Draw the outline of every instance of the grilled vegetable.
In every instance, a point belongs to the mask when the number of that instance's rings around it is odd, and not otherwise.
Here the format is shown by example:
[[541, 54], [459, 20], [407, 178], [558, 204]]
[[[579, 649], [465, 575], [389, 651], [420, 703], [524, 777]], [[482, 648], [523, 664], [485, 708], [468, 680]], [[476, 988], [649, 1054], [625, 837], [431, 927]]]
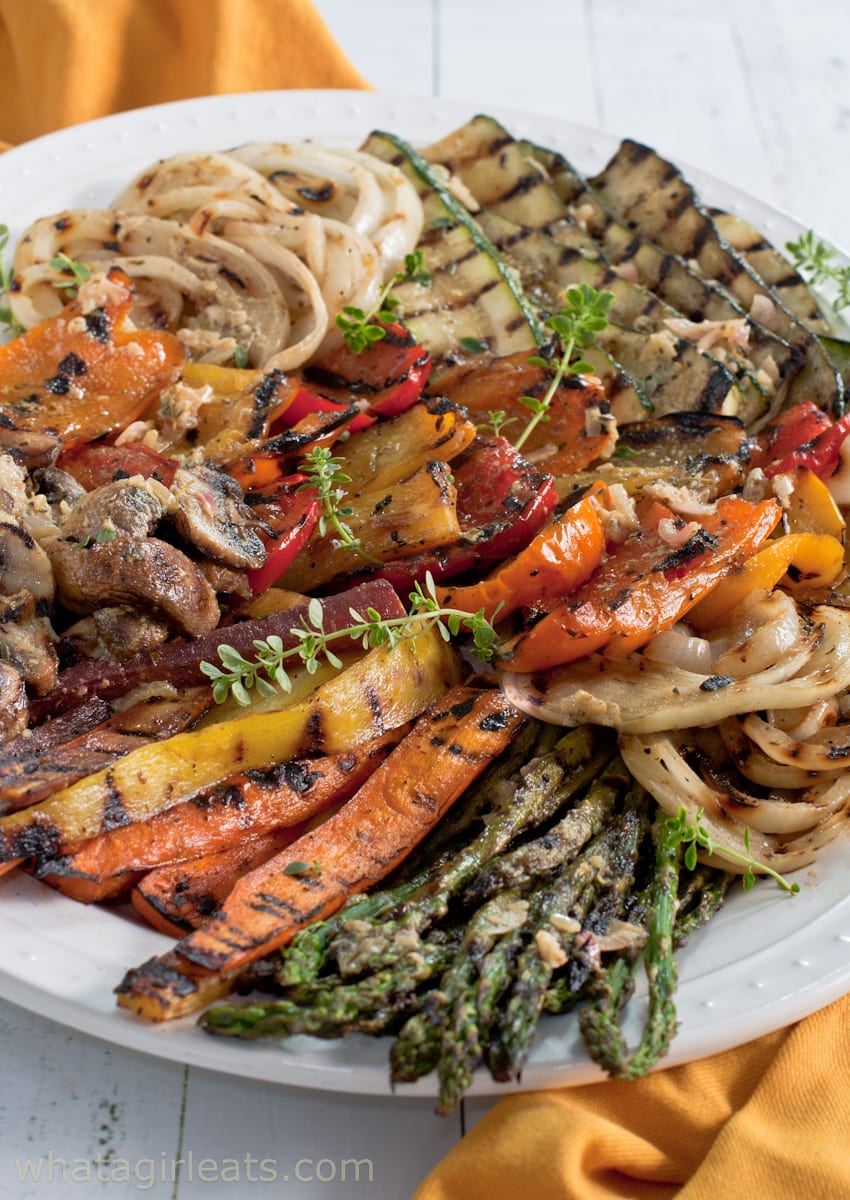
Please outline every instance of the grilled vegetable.
[[262, 768], [309, 751], [340, 752], [406, 722], [455, 680], [458, 668], [454, 650], [433, 630], [399, 643], [392, 651], [381, 647], [318, 689], [312, 698], [274, 714], [252, 714], [135, 750], [111, 767], [70, 786], [42, 803], [0, 819], [0, 862], [30, 854], [39, 858], [68, 852], [100, 832], [152, 816], [230, 776], [235, 766], [244, 771]]
[[[306, 923], [336, 910], [347, 896], [364, 890], [387, 874], [419, 842], [468, 785], [509, 742], [521, 719], [498, 693], [456, 688], [435, 705], [338, 815], [297, 841], [285, 852], [239, 882], [211, 923], [177, 944], [178, 959], [209, 973], [231, 972], [285, 943]], [[129, 974], [120, 990], [120, 1003], [130, 1008], [150, 1008], [145, 993], [156, 972], [144, 967]], [[163, 995], [162, 1018], [169, 1016], [167, 995]]]
[[676, 524], [672, 512], [659, 504], [641, 505], [641, 529], [620, 545], [597, 572], [573, 597], [561, 604], [506, 648], [505, 657], [514, 671], [531, 672], [579, 659], [613, 642], [617, 655], [624, 655], [646, 643], [656, 632], [670, 627], [727, 574], [732, 572], [758, 548], [780, 519], [780, 511], [773, 500], [752, 504], [734, 496], [718, 500], [716, 512], [702, 516], [693, 533], [675, 550], [662, 535], [662, 522]]
[[234, 845], [310, 819], [334, 804], [348, 799], [384, 759], [406, 730], [404, 726], [338, 754], [316, 759], [283, 761], [278, 765], [230, 776], [221, 783], [143, 821], [105, 831], [71, 854], [40, 860], [37, 873], [68, 895], [85, 900], [129, 890], [136, 873], [168, 864], [228, 850]]
[[450, 191], [444, 178], [404, 141], [391, 133], [375, 132], [366, 141], [364, 149], [401, 169], [417, 186], [425, 206], [425, 231], [421, 245], [431, 282], [427, 290], [415, 283], [401, 284], [392, 293], [398, 301], [398, 314], [417, 341], [428, 349], [433, 357], [435, 377], [446, 360], [469, 338], [498, 356], [532, 348], [545, 342], [545, 332], [510, 271], [467, 210]]
[[149, 872], [132, 888], [131, 897], [134, 908], [149, 924], [168, 936], [179, 938], [192, 929], [202, 926], [242, 877], [265, 863], [295, 841], [303, 832], [303, 826], [297, 825], [246, 839], [228, 848], [174, 865], [164, 866]]
[[700, 207], [695, 193], [676, 168], [646, 147], [627, 139], [606, 167], [591, 184], [619, 219], [627, 222], [645, 236], [656, 240], [662, 248], [687, 259], [694, 258], [705, 276], [725, 286], [748, 312], [766, 310], [764, 319], [778, 335], [805, 352], [807, 364], [791, 385], [791, 399], [812, 398], [819, 406], [838, 415], [842, 412], [843, 392], [841, 381], [815, 335], [793, 318], [750, 267], [739, 259], [721, 238], [707, 213]]

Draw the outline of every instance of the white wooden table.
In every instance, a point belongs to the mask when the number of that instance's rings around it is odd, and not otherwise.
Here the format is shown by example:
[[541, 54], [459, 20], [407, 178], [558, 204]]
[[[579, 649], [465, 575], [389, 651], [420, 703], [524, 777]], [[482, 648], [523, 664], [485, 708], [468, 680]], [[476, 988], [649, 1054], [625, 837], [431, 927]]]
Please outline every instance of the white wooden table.
[[[648, 142], [675, 160], [694, 163], [799, 216], [830, 241], [850, 247], [850, 4], [835, 0], [714, 0], [521, 0], [317, 0], [318, 7], [355, 64], [382, 91], [469, 99], [471, 114], [495, 104], [555, 115]], [[206, 1196], [402, 1200], [490, 1104], [473, 1100], [452, 1120], [433, 1117], [428, 1101], [349, 1097], [259, 1084], [141, 1056], [61, 1027], [0, 1001], [4, 1086], [0, 1095], [0, 1196], [22, 1200], [51, 1196], [66, 1200], [87, 1190], [117, 1197], [144, 1194], [160, 1200], [191, 1200]]]

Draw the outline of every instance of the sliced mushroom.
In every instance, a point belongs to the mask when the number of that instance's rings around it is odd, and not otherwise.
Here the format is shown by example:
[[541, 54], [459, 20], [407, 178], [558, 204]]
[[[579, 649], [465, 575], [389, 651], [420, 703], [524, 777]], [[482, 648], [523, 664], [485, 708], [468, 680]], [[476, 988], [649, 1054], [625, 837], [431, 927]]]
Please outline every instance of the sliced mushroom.
[[30, 470], [49, 466], [55, 461], [62, 444], [57, 436], [40, 432], [17, 430], [0, 427], [0, 451], [11, 455], [16, 462]]
[[11, 518], [0, 520], [0, 592], [8, 597], [24, 591], [30, 592], [39, 601], [50, 602], [54, 594], [54, 583], [52, 567], [45, 551], [23, 527]]
[[9, 662], [0, 661], [0, 741], [5, 742], [21, 734], [27, 726], [28, 714], [28, 702], [23, 678], [17, 669]]
[[132, 480], [124, 479], [103, 485], [80, 497], [62, 524], [63, 537], [80, 543], [95, 539], [104, 534], [138, 538], [148, 537], [165, 514], [165, 507], [161, 499], [147, 488]]
[[2, 657], [16, 669], [30, 689], [38, 695], [44, 695], [55, 686], [58, 676], [58, 661], [54, 645], [54, 635], [48, 621], [38, 614], [36, 600], [31, 592], [25, 590], [4, 598], [0, 604], [0, 646]]
[[85, 614], [106, 606], [123, 605], [146, 612], [151, 611], [182, 632], [193, 636], [216, 629], [220, 615], [215, 593], [196, 564], [177, 548], [157, 539], [120, 537], [110, 542], [95, 543], [84, 548], [78, 543], [55, 539], [49, 546], [49, 553], [54, 568], [59, 596], [63, 604], [72, 611]]
[[175, 520], [181, 535], [214, 561], [236, 568], [247, 569], [259, 567], [265, 562], [266, 551], [263, 543], [253, 528], [251, 513], [244, 503], [242, 489], [230, 476], [208, 467], [178, 469], [171, 489], [177, 497], [178, 510]]
[[57, 519], [66, 514], [81, 498], [87, 494], [85, 489], [70, 473], [55, 466], [39, 468], [33, 472], [33, 479], [38, 489], [39, 494], [43, 496]]
[[151, 615], [118, 606], [101, 608], [90, 616], [84, 618], [65, 631], [63, 642], [78, 658], [105, 659], [121, 662], [143, 652], [150, 651], [163, 643], [172, 634], [169, 626]]

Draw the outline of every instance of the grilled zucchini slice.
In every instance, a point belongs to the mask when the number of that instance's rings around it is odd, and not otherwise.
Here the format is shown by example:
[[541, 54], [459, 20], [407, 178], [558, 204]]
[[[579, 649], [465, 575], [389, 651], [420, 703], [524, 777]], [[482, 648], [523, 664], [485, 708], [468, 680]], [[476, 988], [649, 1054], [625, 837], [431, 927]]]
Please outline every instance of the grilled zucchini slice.
[[434, 360], [434, 376], [438, 378], [440, 366], [455, 364], [454, 350], [465, 342], [479, 345], [481, 349], [501, 356], [542, 345], [549, 339], [545, 329], [523, 293], [517, 281], [484, 233], [449, 189], [445, 180], [408, 144], [391, 133], [372, 132], [363, 149], [401, 168], [416, 185], [424, 203], [425, 229], [421, 246], [431, 281], [428, 288], [412, 281], [395, 287], [393, 294], [399, 303], [399, 315], [416, 339], [430, 351]]
[[813, 332], [827, 335], [831, 329], [813, 293], [797, 270], [755, 227], [738, 214], [731, 214], [715, 207], [707, 210], [721, 237], [752, 269], [764, 282], [787, 310]]

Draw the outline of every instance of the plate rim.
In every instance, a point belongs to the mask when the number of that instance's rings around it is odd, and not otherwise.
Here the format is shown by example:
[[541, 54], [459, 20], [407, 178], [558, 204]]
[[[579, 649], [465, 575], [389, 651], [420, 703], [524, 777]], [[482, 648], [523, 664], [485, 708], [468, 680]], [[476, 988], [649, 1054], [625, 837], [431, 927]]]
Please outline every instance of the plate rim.
[[[113, 1044], [162, 1058], [241, 1077], [319, 1090], [418, 1097], [436, 1093], [430, 1076], [414, 1085], [389, 1086], [386, 1058], [379, 1064], [374, 1049], [389, 1046], [387, 1040], [363, 1039], [333, 1043], [333, 1047], [354, 1046], [353, 1059], [299, 1038], [283, 1044], [222, 1043], [196, 1028], [193, 1017], [164, 1025], [145, 1024], [123, 1010], [94, 1003], [80, 979], [80, 995], [64, 995], [56, 985], [49, 991], [43, 974], [52, 968], [33, 954], [27, 921], [10, 930], [6, 905], [0, 903], [0, 933], [15, 959], [15, 967], [0, 963], [0, 997], [70, 1027]], [[350, 130], [352, 138], [366, 135], [369, 113], [395, 121], [394, 113], [412, 113], [424, 125], [433, 124], [432, 133], [399, 129], [414, 141], [446, 132], [475, 113], [469, 101], [365, 91], [312, 89], [238, 93], [168, 102], [109, 116], [54, 132], [11, 149], [0, 157], [0, 211], [14, 195], [27, 194], [21, 180], [38, 181], [41, 171], [62, 167], [99, 166], [110, 145], [130, 143], [135, 130], [161, 134], [164, 154], [176, 152], [169, 123], [176, 119], [182, 130], [195, 129], [210, 149], [214, 139], [220, 149], [229, 128], [264, 111], [264, 121], [289, 113], [288, 119], [315, 122], [318, 128], [306, 136], [332, 138], [329, 122], [365, 122]], [[799, 969], [796, 982], [789, 985], [787, 964], [760, 964], [761, 980], [747, 981], [745, 989], [763, 989], [770, 1000], [742, 1014], [737, 1003], [736, 963], [713, 972], [714, 999], [691, 997], [704, 973], [692, 977], [697, 956], [686, 947], [678, 1002], [686, 1001], [683, 1028], [659, 1068], [673, 1066], [728, 1049], [797, 1021], [850, 991], [850, 895], [831, 897], [814, 955], [809, 925], [791, 935], [785, 943]], [[607, 1077], [584, 1056], [567, 1064], [557, 1058], [575, 1054], [575, 1022], [571, 1017], [550, 1018], [518, 1086], [497, 1084], [479, 1071], [468, 1094], [474, 1096], [602, 1081]], [[717, 204], [722, 204], [754, 221], [775, 242], [798, 233], [807, 226], [775, 206], [692, 164], [680, 163], [686, 175]], [[494, 105], [486, 111], [519, 133], [547, 126], [559, 134], [544, 140], [565, 150], [583, 167], [581, 151], [560, 144], [569, 137], [609, 155], [619, 142], [617, 135], [547, 115]], [[15, 890], [22, 913], [66, 905], [58, 925], [94, 932], [97, 922], [86, 923], [86, 910], [24, 876], [1, 883], [2, 893]], [[829, 880], [835, 843], [818, 864], [814, 892]], [[698, 944], [730, 922], [723, 912], [700, 936]], [[754, 899], [741, 898], [756, 917], [767, 885], [760, 885]], [[129, 147], [139, 169], [158, 156], [138, 153], [135, 144]], [[29, 212], [28, 220], [60, 209], [46, 198], [40, 210]], [[206, 137], [212, 117], [226, 118], [212, 140]], [[169, 938], [144, 930], [162, 949], [171, 944]], [[541, 1053], [548, 1043], [556, 1058]], [[68, 920], [72, 911], [83, 921]]]

